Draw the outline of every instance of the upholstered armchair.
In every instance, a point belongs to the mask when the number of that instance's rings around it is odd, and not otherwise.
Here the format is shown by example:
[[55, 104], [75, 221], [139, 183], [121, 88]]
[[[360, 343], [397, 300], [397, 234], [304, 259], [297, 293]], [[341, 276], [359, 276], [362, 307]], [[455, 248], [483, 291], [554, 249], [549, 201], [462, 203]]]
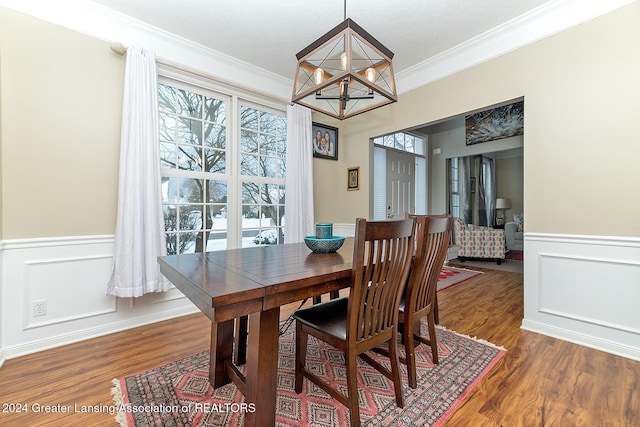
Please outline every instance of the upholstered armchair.
[[523, 238], [524, 216], [520, 214], [514, 214], [514, 222], [507, 222], [504, 227], [504, 231], [506, 240], [507, 250], [523, 250]]
[[459, 246], [459, 257], [460, 261], [470, 258], [495, 259], [499, 265], [505, 257], [505, 239], [503, 230], [473, 225], [467, 225], [459, 218], [454, 218], [453, 225], [454, 238], [455, 244]]

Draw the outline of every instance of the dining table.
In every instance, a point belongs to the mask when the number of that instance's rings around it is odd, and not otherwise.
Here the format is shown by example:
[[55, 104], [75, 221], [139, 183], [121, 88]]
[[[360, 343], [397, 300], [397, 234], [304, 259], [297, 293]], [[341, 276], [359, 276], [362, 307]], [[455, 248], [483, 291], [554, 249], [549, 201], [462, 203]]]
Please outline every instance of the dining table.
[[[245, 398], [245, 426], [275, 426], [278, 355], [278, 344], [281, 306], [326, 294], [336, 295], [339, 290], [350, 286], [353, 251], [353, 238], [346, 238], [341, 248], [331, 253], [314, 253], [302, 242], [260, 246], [196, 253], [163, 256], [158, 258], [161, 273], [211, 320], [209, 380], [214, 389], [233, 382]], [[234, 321], [248, 317], [248, 335], [246, 343], [246, 359], [240, 358], [244, 364], [244, 373], [240, 370], [234, 357]], [[240, 344], [235, 336], [236, 347]]]

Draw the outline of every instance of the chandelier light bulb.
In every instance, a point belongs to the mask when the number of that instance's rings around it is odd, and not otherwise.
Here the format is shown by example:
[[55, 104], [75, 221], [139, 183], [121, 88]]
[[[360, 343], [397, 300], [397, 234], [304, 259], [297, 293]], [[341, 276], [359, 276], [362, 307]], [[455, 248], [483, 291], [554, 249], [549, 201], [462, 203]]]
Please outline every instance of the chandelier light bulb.
[[376, 77], [376, 73], [375, 69], [370, 67], [366, 69], [365, 74], [368, 81], [372, 83], [375, 81]]
[[340, 57], [341, 65], [342, 65], [342, 69], [345, 70], [347, 69], [347, 56], [346, 52], [343, 52]]
[[319, 85], [324, 79], [324, 70], [321, 68], [317, 68], [314, 72], [314, 80], [316, 85]]

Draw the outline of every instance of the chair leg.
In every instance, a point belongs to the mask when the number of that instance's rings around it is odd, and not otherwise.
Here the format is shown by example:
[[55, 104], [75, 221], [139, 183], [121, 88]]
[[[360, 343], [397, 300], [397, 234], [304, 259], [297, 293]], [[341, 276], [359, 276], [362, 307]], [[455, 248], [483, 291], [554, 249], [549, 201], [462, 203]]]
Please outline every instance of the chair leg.
[[360, 427], [359, 401], [359, 396], [357, 382], [357, 364], [356, 355], [351, 352], [345, 352], [347, 381], [347, 388], [350, 416], [351, 427]]
[[307, 347], [308, 336], [302, 329], [301, 322], [296, 322], [296, 350], [295, 373], [295, 392], [298, 394], [302, 392], [303, 380], [303, 371], [305, 368], [306, 355]]
[[406, 357], [406, 362], [408, 374], [408, 382], [410, 387], [414, 389], [417, 387], [416, 362], [415, 361], [415, 349], [416, 345], [414, 339], [415, 324], [408, 322], [404, 325], [403, 341], [404, 341]]
[[[404, 406], [404, 400], [403, 391], [399, 367], [398, 349], [398, 345], [396, 337], [396, 333], [394, 333], [391, 340], [389, 342], [390, 358], [392, 377], [394, 385], [394, 389], [396, 397], [396, 402], [398, 407], [403, 408]], [[414, 378], [415, 376], [415, 360], [413, 361], [414, 371]], [[412, 354], [413, 352], [413, 346], [412, 348]]]
[[434, 313], [431, 313], [427, 315], [428, 324], [429, 338], [432, 354], [432, 359], [434, 364], [439, 364], [438, 357], [437, 343], [437, 339], [435, 330], [435, 326]]

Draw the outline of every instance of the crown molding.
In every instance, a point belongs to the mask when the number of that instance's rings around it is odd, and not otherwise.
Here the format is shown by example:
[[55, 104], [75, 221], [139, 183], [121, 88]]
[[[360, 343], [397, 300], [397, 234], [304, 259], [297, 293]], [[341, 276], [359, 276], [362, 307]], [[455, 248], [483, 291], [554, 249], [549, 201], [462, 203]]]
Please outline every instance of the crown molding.
[[129, 46], [135, 43], [140, 44], [153, 51], [158, 58], [172, 61], [206, 73], [213, 70], [220, 78], [244, 87], [270, 93], [282, 99], [290, 99], [292, 80], [276, 74], [176, 35], [87, 0], [0, 0], [0, 6], [8, 8], [43, 20], [111, 43], [118, 43]]
[[554, 0], [514, 19], [403, 71], [396, 73], [396, 82], [399, 94], [407, 92], [477, 65], [585, 22], [632, 3], [638, 0]]

